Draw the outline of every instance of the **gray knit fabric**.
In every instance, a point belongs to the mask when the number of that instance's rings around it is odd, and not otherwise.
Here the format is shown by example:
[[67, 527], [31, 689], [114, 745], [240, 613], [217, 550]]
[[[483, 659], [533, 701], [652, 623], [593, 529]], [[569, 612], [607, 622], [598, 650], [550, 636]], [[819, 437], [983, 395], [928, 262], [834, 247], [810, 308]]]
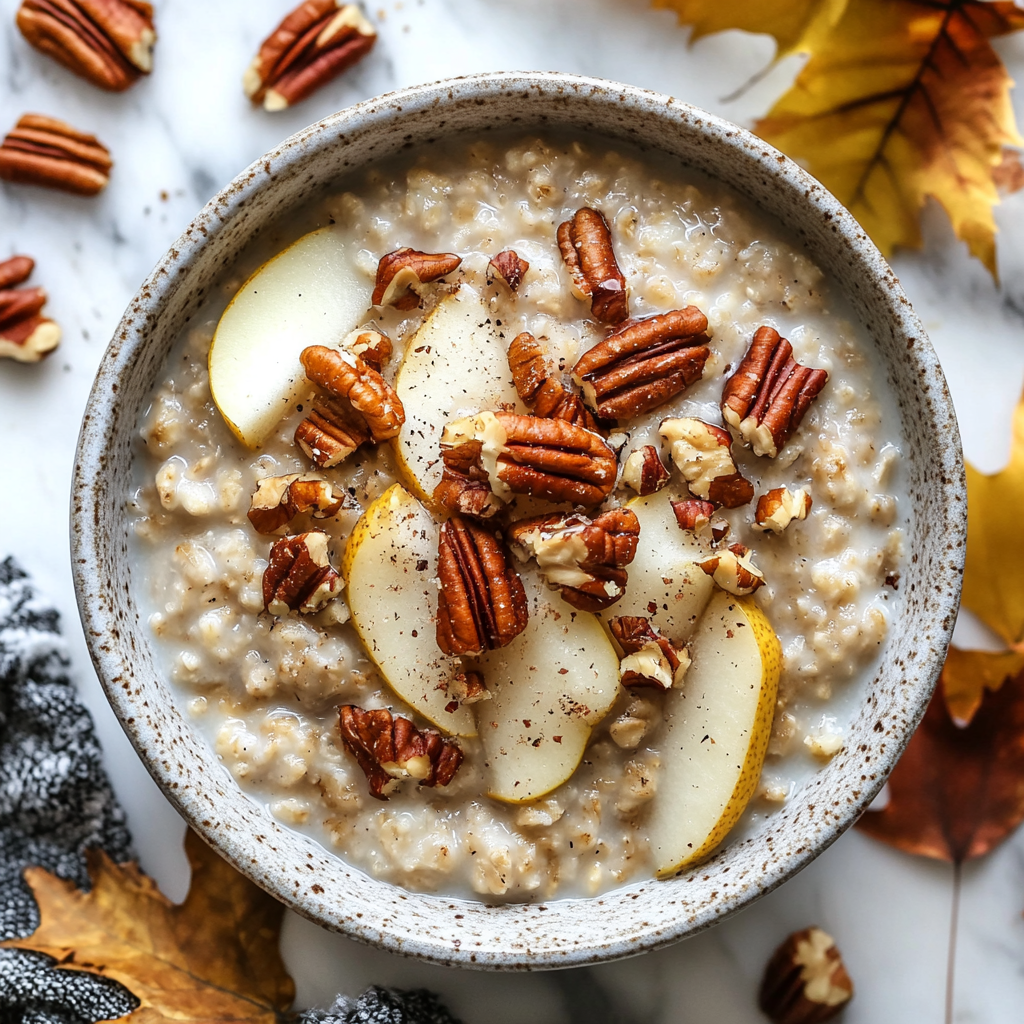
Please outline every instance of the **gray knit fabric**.
[[[118, 863], [134, 858], [124, 814], [101, 765], [101, 752], [88, 711], [78, 701], [67, 673], [69, 661], [59, 630], [58, 612], [37, 598], [24, 571], [10, 558], [0, 563], [0, 940], [30, 935], [38, 925], [38, 909], [22, 877], [25, 867], [35, 864], [86, 889], [89, 885], [83, 852], [94, 845], [103, 849]], [[84, 972], [60, 969], [48, 955], [0, 949], [0, 1024], [83, 1024], [122, 1017], [139, 1003], [122, 985]], [[390, 990], [372, 987], [356, 1000], [340, 997], [329, 1011], [308, 1010], [297, 1018], [299, 1024], [458, 1024], [430, 992]]]

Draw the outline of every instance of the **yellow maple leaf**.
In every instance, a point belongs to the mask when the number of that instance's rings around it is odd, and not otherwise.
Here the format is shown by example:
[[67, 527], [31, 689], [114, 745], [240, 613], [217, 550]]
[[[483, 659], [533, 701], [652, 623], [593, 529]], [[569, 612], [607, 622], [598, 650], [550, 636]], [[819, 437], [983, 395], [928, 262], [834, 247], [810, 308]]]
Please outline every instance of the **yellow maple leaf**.
[[29, 938], [6, 940], [0, 947], [36, 951], [58, 959], [62, 968], [85, 970], [120, 982], [141, 1002], [125, 1020], [135, 1024], [188, 1024], [192, 1022], [231, 1021], [237, 1024], [276, 1024], [294, 1000], [294, 986], [277, 949], [283, 907], [245, 878], [190, 832], [185, 847], [192, 867], [192, 881], [184, 904], [173, 905], [135, 863], [117, 865], [101, 851], [88, 852], [92, 888], [88, 893], [40, 868], [29, 868], [24, 874], [40, 909], [40, 925]]
[[1024, 670], [1024, 648], [997, 652], [961, 649], [951, 646], [948, 651], [941, 679], [945, 702], [951, 718], [961, 726], [970, 723], [981, 704], [984, 692], [998, 690], [1008, 678], [1016, 676]]
[[968, 523], [967, 553], [962, 596], [963, 603], [1011, 647], [1024, 644], [1024, 397], [1014, 411], [1010, 459], [1005, 468], [994, 475], [985, 475], [967, 465]]
[[841, 18], [850, 0], [716, 0], [654, 0], [653, 7], [676, 10], [681, 22], [692, 26], [691, 42], [710, 34], [730, 29], [773, 35], [777, 44], [776, 58], [780, 58], [794, 52], [810, 50]]
[[840, 21], [818, 44], [795, 83], [755, 127], [758, 134], [807, 166], [855, 216], [886, 256], [898, 245], [920, 246], [919, 212], [930, 196], [944, 207], [957, 234], [994, 275], [996, 266], [993, 207], [999, 199], [992, 171], [1001, 160], [1004, 144], [1021, 144], [1009, 99], [1010, 77], [988, 40], [1024, 27], [1024, 12], [1013, 3], [959, 0], [851, 0]]

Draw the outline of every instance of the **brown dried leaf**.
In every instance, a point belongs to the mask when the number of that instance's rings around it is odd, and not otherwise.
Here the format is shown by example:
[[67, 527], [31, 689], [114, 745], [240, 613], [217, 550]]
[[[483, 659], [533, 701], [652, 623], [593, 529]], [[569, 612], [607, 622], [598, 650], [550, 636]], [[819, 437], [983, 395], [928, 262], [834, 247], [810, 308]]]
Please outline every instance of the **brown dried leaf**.
[[970, 725], [959, 727], [949, 715], [943, 695], [937, 691], [919, 727], [889, 779], [890, 802], [881, 811], [868, 811], [856, 826], [870, 836], [912, 854], [960, 863], [986, 854], [1006, 838], [1024, 819], [1024, 671], [1007, 680], [995, 693], [985, 692]]
[[129, 1016], [133, 1024], [209, 1024], [212, 1020], [240, 1024], [275, 1024], [294, 1001], [294, 985], [281, 960], [278, 944], [283, 907], [238, 872], [190, 831], [184, 843], [193, 872], [186, 901], [173, 905], [135, 863], [117, 865], [100, 850], [87, 853], [92, 889], [86, 893], [40, 868], [28, 868], [25, 876], [40, 909], [40, 924], [31, 937], [0, 942], [0, 947], [37, 951], [56, 958], [63, 968], [86, 970], [121, 982], [142, 1004]]

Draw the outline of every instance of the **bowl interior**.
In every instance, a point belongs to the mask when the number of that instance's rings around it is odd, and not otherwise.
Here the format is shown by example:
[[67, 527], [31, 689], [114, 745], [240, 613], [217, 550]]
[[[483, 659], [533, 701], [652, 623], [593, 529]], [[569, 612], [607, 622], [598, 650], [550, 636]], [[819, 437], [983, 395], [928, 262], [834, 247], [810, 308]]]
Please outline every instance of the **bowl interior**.
[[[302, 914], [328, 927], [399, 953], [451, 964], [504, 969], [568, 966], [629, 955], [660, 946], [708, 926], [779, 885], [835, 840], [875, 796], [926, 707], [955, 619], [964, 551], [965, 517], [962, 457], [954, 413], [934, 354], [892, 271], [852, 218], [818, 183], [775, 150], [737, 127], [673, 99], [624, 86], [555, 74], [505, 74], [457, 80], [395, 93], [351, 108], [301, 131], [246, 170], [207, 206], [166, 255], [131, 303], [102, 362], [83, 423], [72, 495], [72, 547], [78, 601], [94, 661], [113, 708], [156, 781], [193, 827], [249, 877]], [[623, 139], [640, 148], [661, 152], [720, 180], [778, 219], [833, 279], [877, 348], [902, 416], [913, 550], [901, 580], [905, 600], [843, 750], [755, 834], [728, 846], [699, 868], [669, 882], [642, 881], [597, 898], [499, 907], [407, 892], [360, 873], [307, 838], [278, 825], [255, 799], [242, 792], [205, 741], [179, 712], [166, 682], [156, 672], [145, 628], [132, 596], [126, 510], [134, 426], [177, 336], [239, 251], [266, 226], [351, 170], [417, 144], [462, 134], [563, 127]]]

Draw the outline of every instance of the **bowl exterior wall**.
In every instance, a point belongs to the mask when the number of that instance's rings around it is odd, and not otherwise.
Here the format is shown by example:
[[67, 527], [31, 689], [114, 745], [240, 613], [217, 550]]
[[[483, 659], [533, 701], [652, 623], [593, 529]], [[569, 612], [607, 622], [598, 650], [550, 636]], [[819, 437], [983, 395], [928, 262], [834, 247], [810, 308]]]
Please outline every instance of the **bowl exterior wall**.
[[[508, 73], [455, 80], [395, 93], [348, 109], [306, 128], [255, 163], [212, 200], [161, 261], [130, 305], [103, 359], [84, 418], [72, 492], [72, 552], [78, 601], [92, 655], [109, 700], [151, 774], [193, 828], [250, 878], [305, 917], [390, 951], [446, 964], [495, 969], [539, 969], [590, 963], [648, 951], [704, 929], [775, 888], [821, 852], [857, 819], [883, 783], [927, 706], [955, 620], [965, 548], [966, 514], [962, 451], [948, 390], [933, 351], [895, 276], [856, 222], [820, 184], [770, 146], [739, 128], [671, 98], [616, 84], [564, 75]], [[126, 505], [136, 423], [178, 334], [241, 249], [270, 223], [356, 168], [437, 138], [507, 130], [567, 129], [625, 140], [643, 150], [665, 153], [726, 183], [780, 221], [835, 280], [876, 346], [900, 404], [911, 515], [910, 558], [900, 579], [905, 603], [844, 749], [754, 836], [726, 847], [698, 869], [666, 882], [643, 881], [594, 899], [500, 906], [410, 893], [362, 874], [309, 839], [280, 826], [257, 801], [243, 792], [179, 709], [155, 667], [145, 624], [133, 599]]]

